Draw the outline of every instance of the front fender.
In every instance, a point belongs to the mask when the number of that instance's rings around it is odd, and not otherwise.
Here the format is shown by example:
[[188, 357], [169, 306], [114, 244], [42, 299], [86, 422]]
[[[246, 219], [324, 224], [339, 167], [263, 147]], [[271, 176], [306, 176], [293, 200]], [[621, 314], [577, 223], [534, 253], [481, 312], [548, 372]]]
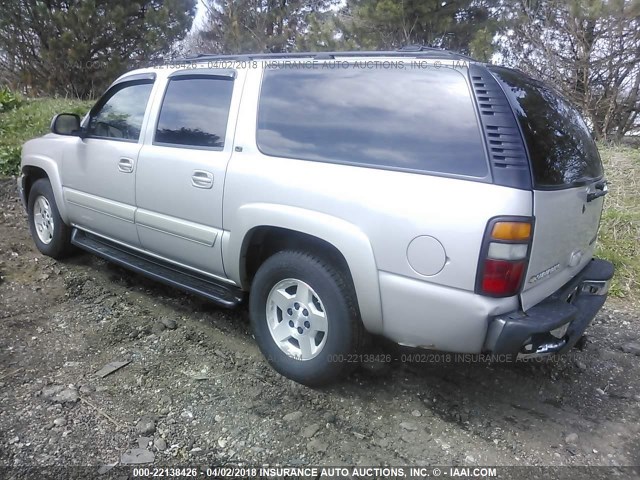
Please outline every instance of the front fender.
[[42, 169], [46, 174], [51, 184], [58, 210], [63, 221], [68, 224], [68, 218], [66, 206], [64, 199], [59, 164], [51, 155], [61, 158], [62, 154], [61, 148], [56, 148], [55, 142], [47, 142], [47, 148], [48, 156], [34, 151], [37, 147], [31, 142], [37, 142], [42, 139], [37, 139], [26, 143], [23, 148], [21, 167], [21, 174], [28, 174], [28, 167], [34, 167]]
[[342, 253], [350, 270], [354, 285], [362, 320], [367, 330], [373, 333], [382, 333], [382, 313], [378, 275], [374, 254], [368, 238], [358, 227], [342, 219], [318, 212], [284, 205], [261, 203], [243, 205], [234, 213], [229, 232], [224, 233], [222, 244], [223, 260], [226, 274], [238, 284], [242, 283], [240, 268], [243, 241], [248, 233], [256, 227], [270, 226], [288, 229], [314, 236], [331, 244]]

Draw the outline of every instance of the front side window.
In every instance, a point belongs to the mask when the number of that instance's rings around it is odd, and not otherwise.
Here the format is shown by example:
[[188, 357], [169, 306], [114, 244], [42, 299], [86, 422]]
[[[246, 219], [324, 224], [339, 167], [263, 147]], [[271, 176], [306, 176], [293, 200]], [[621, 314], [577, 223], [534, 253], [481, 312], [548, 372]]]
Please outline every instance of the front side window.
[[153, 84], [152, 80], [132, 83], [124, 83], [116, 86], [104, 96], [96, 106], [89, 119], [88, 130], [89, 136], [94, 137], [126, 140], [137, 142], [140, 136], [144, 115]]
[[185, 76], [170, 79], [161, 108], [156, 131], [154, 143], [159, 144], [201, 147], [223, 150], [234, 82], [231, 78], [221, 77]]
[[265, 71], [260, 98], [256, 140], [260, 149], [266, 155], [414, 171], [434, 172], [479, 177], [489, 175], [486, 154], [468, 85], [462, 72], [449, 68], [400, 68], [378, 69], [359, 68], [354, 64], [348, 68], [334, 69], [299, 69], [280, 66]]

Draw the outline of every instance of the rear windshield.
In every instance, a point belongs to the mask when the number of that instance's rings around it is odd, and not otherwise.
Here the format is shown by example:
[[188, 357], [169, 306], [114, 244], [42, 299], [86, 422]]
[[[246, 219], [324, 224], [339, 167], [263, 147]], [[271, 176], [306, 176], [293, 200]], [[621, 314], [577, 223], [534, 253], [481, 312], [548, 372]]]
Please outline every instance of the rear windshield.
[[499, 67], [490, 67], [491, 72], [505, 85], [526, 141], [531, 160], [535, 188], [555, 188], [580, 185], [601, 177], [603, 173], [602, 163], [595, 143], [586, 124], [577, 109], [555, 91], [541, 83], [528, 77], [518, 71]]
[[257, 128], [257, 140], [260, 150], [267, 155], [309, 160], [398, 169], [402, 170], [435, 172], [485, 178], [488, 174], [487, 160], [468, 85], [462, 73], [451, 68], [393, 68], [381, 69], [363, 68], [342, 65], [338, 68], [302, 68], [279, 66], [266, 68], [261, 90]]

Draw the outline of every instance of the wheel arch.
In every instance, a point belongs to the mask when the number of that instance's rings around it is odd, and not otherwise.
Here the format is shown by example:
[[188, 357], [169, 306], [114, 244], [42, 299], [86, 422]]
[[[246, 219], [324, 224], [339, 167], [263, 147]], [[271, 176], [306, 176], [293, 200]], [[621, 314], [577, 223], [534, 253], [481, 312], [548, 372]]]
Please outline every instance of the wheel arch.
[[67, 212], [63, 193], [61, 180], [57, 164], [53, 160], [43, 156], [37, 155], [33, 155], [23, 158], [21, 171], [22, 177], [22, 185], [25, 204], [27, 204], [31, 188], [37, 179], [45, 178], [50, 182], [60, 216], [64, 222], [68, 224]]
[[225, 270], [228, 276], [245, 289], [249, 291], [253, 275], [261, 263], [272, 254], [285, 249], [302, 249], [314, 253], [318, 252], [325, 258], [331, 260], [344, 270], [353, 283], [357, 301], [363, 323], [368, 331], [375, 333], [382, 333], [382, 312], [377, 268], [372, 248], [368, 238], [358, 227], [344, 220], [319, 212], [289, 206], [266, 204], [250, 204], [239, 208], [234, 217], [233, 226], [224, 236], [222, 245]]
[[288, 250], [302, 250], [319, 255], [340, 269], [350, 281], [353, 281], [350, 269], [344, 255], [332, 244], [323, 239], [298, 231], [275, 226], [259, 225], [248, 231], [243, 239], [240, 257], [240, 272], [242, 285], [251, 285], [254, 276], [261, 264], [268, 258], [279, 251]]

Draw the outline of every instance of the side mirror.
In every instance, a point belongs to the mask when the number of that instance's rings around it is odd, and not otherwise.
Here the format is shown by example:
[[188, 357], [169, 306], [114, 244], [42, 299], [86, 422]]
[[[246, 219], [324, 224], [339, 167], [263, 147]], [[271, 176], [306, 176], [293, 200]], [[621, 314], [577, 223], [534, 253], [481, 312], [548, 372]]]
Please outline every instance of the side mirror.
[[54, 116], [51, 123], [51, 130], [53, 134], [72, 136], [81, 136], [80, 118], [77, 114], [62, 113]]

